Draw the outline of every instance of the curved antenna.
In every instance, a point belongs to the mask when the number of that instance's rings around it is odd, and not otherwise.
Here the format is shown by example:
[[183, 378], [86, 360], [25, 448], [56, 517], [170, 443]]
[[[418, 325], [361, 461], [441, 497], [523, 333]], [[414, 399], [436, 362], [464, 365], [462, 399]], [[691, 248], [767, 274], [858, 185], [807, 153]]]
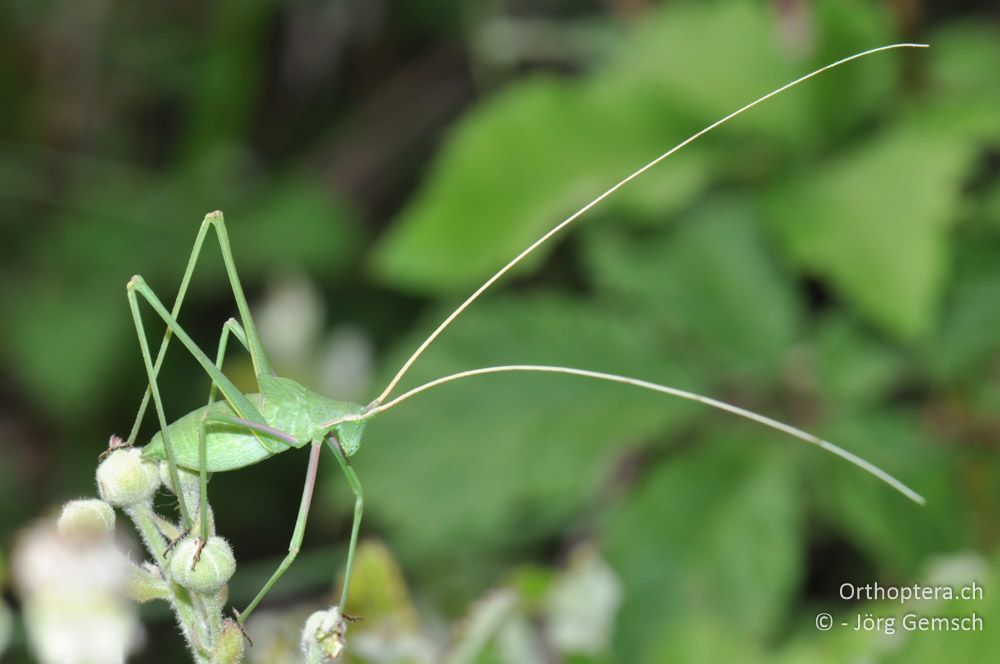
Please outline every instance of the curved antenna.
[[614, 374], [567, 367], [542, 365], [501, 365], [459, 372], [442, 377], [414, 388], [384, 404], [376, 406], [357, 416], [340, 420], [353, 419], [362, 420], [387, 410], [421, 393], [443, 384], [476, 376], [512, 372], [554, 373], [584, 377], [624, 384], [665, 394], [700, 403], [758, 423], [817, 446], [847, 461], [887, 484], [917, 504], [924, 505], [925, 499], [902, 482], [870, 462], [828, 441], [797, 428], [771, 418], [725, 402], [688, 391], [651, 382]]
[[633, 172], [582, 207], [550, 230], [512, 259], [477, 289], [446, 318], [420, 345], [401, 367], [383, 391], [370, 405], [377, 406], [386, 399], [411, 366], [438, 336], [485, 291], [527, 256], [563, 229], [624, 186], [687, 145], [753, 107], [807, 80], [835, 67], [872, 54], [898, 48], [926, 48], [928, 44], [912, 43], [898, 43], [882, 46], [857, 53], [817, 69], [770, 92], [743, 106], [692, 135]]

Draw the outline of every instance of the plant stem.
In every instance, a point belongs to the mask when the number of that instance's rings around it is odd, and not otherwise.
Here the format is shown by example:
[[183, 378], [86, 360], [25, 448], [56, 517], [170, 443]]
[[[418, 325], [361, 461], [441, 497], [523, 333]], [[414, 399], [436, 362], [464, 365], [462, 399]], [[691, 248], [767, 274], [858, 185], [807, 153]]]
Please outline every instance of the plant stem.
[[[168, 600], [177, 617], [178, 623], [193, 655], [197, 662], [207, 662], [207, 644], [214, 643], [213, 634], [218, 632], [210, 628], [216, 616], [200, 617], [191, 596], [187, 590], [175, 583], [168, 582], [170, 592]], [[154, 513], [150, 502], [126, 510], [164, 577], [169, 579], [165, 555], [167, 542], [158, 525], [161, 519]]]

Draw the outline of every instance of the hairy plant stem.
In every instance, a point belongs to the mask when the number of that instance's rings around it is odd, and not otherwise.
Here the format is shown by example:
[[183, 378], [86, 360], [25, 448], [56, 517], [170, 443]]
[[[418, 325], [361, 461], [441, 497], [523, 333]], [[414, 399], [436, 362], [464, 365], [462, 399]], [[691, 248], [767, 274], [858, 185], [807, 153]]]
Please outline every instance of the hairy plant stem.
[[[168, 579], [169, 594], [167, 599], [175, 613], [182, 632], [196, 662], [200, 664], [209, 662], [212, 645], [219, 639], [221, 627], [221, 611], [217, 599], [200, 597]], [[128, 509], [127, 514], [131, 518], [153, 558], [163, 574], [167, 577], [166, 549], [168, 544], [160, 526], [163, 519], [155, 514], [150, 503], [146, 503]]]

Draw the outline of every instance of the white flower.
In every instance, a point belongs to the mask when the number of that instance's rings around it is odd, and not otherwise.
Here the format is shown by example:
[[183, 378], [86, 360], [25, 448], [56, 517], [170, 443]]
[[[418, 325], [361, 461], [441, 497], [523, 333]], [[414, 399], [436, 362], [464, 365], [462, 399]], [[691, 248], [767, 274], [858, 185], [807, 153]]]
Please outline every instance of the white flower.
[[346, 631], [346, 623], [338, 607], [333, 606], [326, 610], [314, 612], [307, 620], [301, 638], [301, 648], [307, 664], [325, 664], [337, 661], [347, 647], [344, 638]]
[[597, 554], [591, 547], [583, 546], [574, 551], [568, 568], [557, 580], [550, 592], [547, 603], [550, 617], [547, 623], [547, 634], [550, 641], [563, 653], [597, 655], [609, 648], [614, 626], [614, 621], [623, 593], [620, 582], [614, 572]]
[[13, 579], [20, 592], [29, 641], [39, 662], [43, 664], [118, 664], [124, 662], [127, 653], [139, 634], [139, 626], [133, 605], [123, 598], [120, 592], [126, 578], [126, 561], [111, 538], [97, 538], [87, 541], [62, 537], [50, 521], [31, 528], [20, 537], [12, 556]]

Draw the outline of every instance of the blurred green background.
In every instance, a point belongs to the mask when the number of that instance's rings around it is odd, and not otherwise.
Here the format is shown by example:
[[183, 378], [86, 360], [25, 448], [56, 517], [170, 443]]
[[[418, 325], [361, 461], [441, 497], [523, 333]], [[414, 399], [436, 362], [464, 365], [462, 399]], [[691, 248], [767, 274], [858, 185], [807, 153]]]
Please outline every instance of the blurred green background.
[[[928, 41], [930, 50], [898, 50], [850, 64], [772, 100], [682, 151], [581, 220], [468, 311], [412, 369], [404, 388], [459, 370], [504, 363], [564, 364], [658, 381], [722, 398], [820, 434], [877, 463], [927, 497], [922, 509], [849, 465], [772, 431], [666, 397], [560, 376], [493, 376], [440, 388], [373, 421], [355, 463], [366, 490], [365, 537], [380, 539], [399, 565], [422, 632], [437, 643], [492, 588], [515, 588], [524, 624], [549, 660], [581, 662], [846, 661], [983, 661], [1000, 650], [1000, 524], [1000, 32], [989, 2], [543, 0], [539, 2], [229, 0], [216, 3], [5, 2], [0, 9], [0, 464], [0, 549], [10, 552], [19, 527], [70, 498], [93, 494], [95, 461], [111, 433], [128, 433], [145, 377], [123, 290], [128, 277], [140, 272], [165, 301], [172, 298], [203, 214], [224, 209], [238, 267], [278, 370], [335, 397], [368, 402], [428, 332], [469, 292], [533, 239], [621, 177], [708, 123], [809, 70], [859, 50], [901, 40]], [[233, 541], [239, 566], [231, 602], [243, 604], [284, 554], [299, 499], [306, 455], [287, 454], [245, 471], [216, 476], [209, 487], [222, 533]], [[940, 577], [980, 581], [987, 596], [971, 608], [993, 620], [982, 634], [877, 634], [815, 630], [816, 612], [896, 611], [846, 602], [836, 595], [841, 582], [903, 584]], [[582, 545], [605, 561], [623, 592], [606, 645], [576, 651], [545, 644], [547, 615], [532, 598], [559, 576]], [[267, 599], [272, 608], [293, 608], [329, 594], [341, 569], [352, 504], [337, 467], [326, 458], [301, 561]], [[209, 240], [180, 320], [203, 347], [214, 349], [221, 323], [235, 312], [214, 240]], [[209, 382], [176, 344], [161, 377], [169, 417], [202, 405]], [[146, 643], [136, 661], [185, 661], [181, 642], [166, 612], [145, 609]], [[253, 380], [248, 358], [232, 352], [226, 371], [249, 391]], [[476, 661], [516, 661], [502, 638]], [[19, 630], [7, 657], [30, 662]], [[945, 615], [968, 611], [950, 604], [926, 608]]]

